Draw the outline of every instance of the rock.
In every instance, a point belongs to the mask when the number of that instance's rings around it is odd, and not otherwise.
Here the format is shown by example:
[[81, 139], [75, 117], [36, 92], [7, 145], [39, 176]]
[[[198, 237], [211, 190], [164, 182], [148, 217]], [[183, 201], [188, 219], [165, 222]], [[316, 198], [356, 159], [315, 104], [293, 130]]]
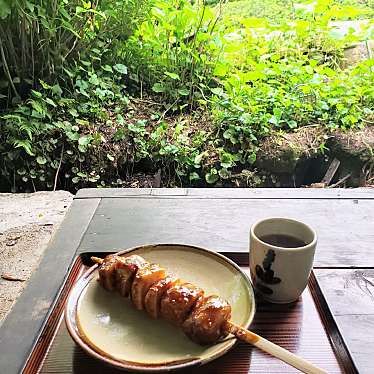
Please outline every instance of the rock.
[[4, 276], [0, 280], [0, 325], [8, 312], [21, 293], [32, 273], [36, 268], [51, 237], [63, 219], [66, 212], [73, 199], [73, 195], [65, 191], [57, 191], [55, 192], [41, 192], [26, 194], [0, 194], [0, 230], [2, 234], [0, 238], [0, 275]]
[[344, 59], [343, 63], [342, 68], [346, 68], [350, 66], [355, 65], [360, 62], [365, 60], [371, 58], [370, 55], [374, 53], [370, 51], [374, 51], [374, 40], [369, 40], [371, 41], [357, 43], [349, 47], [344, 50]]
[[330, 155], [340, 160], [341, 164], [338, 170], [338, 178], [340, 179], [351, 173], [351, 176], [347, 182], [349, 186], [354, 187], [362, 186], [366, 185], [366, 181], [367, 177], [366, 172], [370, 172], [370, 168], [374, 165], [374, 128], [370, 127], [365, 127], [362, 131], [353, 130], [345, 131], [339, 130], [335, 131], [329, 139], [327, 145], [330, 150]]
[[360, 131], [354, 130], [345, 131], [339, 130], [335, 131], [329, 139], [328, 146], [332, 154], [339, 155], [338, 159], [350, 159], [354, 162], [358, 162], [362, 164], [369, 161], [373, 161], [374, 153], [374, 128], [370, 127], [366, 127]]
[[266, 139], [261, 145], [257, 154], [256, 167], [262, 171], [266, 171], [276, 176], [277, 181], [275, 185], [280, 187], [287, 186], [294, 187], [302, 184], [306, 172], [310, 166], [310, 161], [321, 155], [320, 148], [321, 143], [325, 141], [324, 137], [325, 133], [321, 128], [315, 127], [303, 127], [292, 133], [283, 134], [275, 133]]
[[42, 192], [20, 194], [2, 193], [0, 195], [0, 231], [4, 231], [13, 228], [26, 225], [35, 224], [40, 224], [38, 225], [58, 223], [62, 221], [63, 215], [59, 212], [66, 211], [72, 201], [73, 195], [66, 191], [57, 191], [53, 192], [47, 191], [40, 191]]

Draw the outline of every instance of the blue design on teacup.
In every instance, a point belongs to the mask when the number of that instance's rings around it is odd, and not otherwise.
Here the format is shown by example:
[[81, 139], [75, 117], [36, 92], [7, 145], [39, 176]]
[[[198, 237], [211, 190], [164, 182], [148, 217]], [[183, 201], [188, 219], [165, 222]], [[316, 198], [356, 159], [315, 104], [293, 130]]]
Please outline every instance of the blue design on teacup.
[[280, 278], [274, 276], [274, 272], [271, 268], [272, 264], [274, 261], [276, 256], [274, 250], [269, 249], [264, 258], [262, 265], [256, 265], [255, 268], [256, 275], [255, 280], [255, 287], [261, 292], [269, 295], [273, 294], [273, 290], [264, 284], [271, 285], [277, 284], [281, 282]]

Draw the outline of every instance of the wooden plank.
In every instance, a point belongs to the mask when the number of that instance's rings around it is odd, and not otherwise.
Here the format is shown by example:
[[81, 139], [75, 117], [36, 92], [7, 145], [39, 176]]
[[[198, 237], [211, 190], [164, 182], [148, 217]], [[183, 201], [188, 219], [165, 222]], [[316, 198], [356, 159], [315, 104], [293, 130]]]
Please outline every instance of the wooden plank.
[[374, 337], [374, 269], [357, 269], [353, 270], [341, 269], [315, 269], [315, 274], [321, 289], [325, 297], [331, 311], [334, 316], [339, 328], [343, 335], [358, 369], [361, 374], [370, 374], [374, 373], [374, 361], [373, 357]]
[[334, 176], [340, 165], [340, 161], [338, 159], [334, 158], [329, 167], [326, 173], [321, 182], [321, 183], [325, 185], [329, 185], [331, 182]]
[[74, 256], [77, 248], [99, 203], [99, 199], [75, 200], [67, 214], [64, 221], [52, 239], [38, 268], [34, 273], [27, 287], [0, 328], [0, 373], [19, 373], [42, 327], [46, 317], [65, 277]]
[[114, 251], [139, 245], [157, 243], [180, 243], [196, 245], [223, 252], [248, 252], [248, 235], [250, 226], [259, 219], [271, 216], [276, 217], [291, 217], [305, 222], [314, 227], [318, 235], [318, 242], [315, 266], [352, 267], [361, 267], [374, 266], [374, 253], [373, 249], [374, 237], [374, 200], [307, 200], [292, 200], [220, 199], [213, 202], [208, 199], [145, 199], [106, 199], [102, 200], [96, 213], [79, 248], [79, 252], [92, 251]]
[[162, 188], [158, 189], [144, 188], [138, 189], [124, 188], [92, 189], [80, 189], [74, 199], [97, 198], [142, 198], [153, 199], [157, 198], [180, 199], [273, 199], [374, 199], [374, 188], [369, 188], [342, 189], [298, 188], [259, 188], [255, 189], [245, 188]]

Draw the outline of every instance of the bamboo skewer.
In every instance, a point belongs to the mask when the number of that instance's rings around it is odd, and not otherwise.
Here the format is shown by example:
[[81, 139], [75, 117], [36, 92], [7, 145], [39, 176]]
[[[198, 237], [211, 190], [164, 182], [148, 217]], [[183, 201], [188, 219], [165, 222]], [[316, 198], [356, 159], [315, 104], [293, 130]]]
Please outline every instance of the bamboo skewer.
[[[228, 320], [224, 328], [240, 340], [250, 344], [279, 359], [301, 371], [307, 374], [328, 374], [327, 372], [315, 366], [308, 361], [258, 335]], [[105, 260], [94, 256], [90, 259], [97, 264], [102, 264]]]
[[227, 330], [241, 340], [254, 346], [296, 368], [304, 373], [309, 374], [327, 374], [327, 372], [315, 366], [306, 360], [273, 343], [266, 339], [242, 327], [235, 324], [230, 321], [225, 323]]

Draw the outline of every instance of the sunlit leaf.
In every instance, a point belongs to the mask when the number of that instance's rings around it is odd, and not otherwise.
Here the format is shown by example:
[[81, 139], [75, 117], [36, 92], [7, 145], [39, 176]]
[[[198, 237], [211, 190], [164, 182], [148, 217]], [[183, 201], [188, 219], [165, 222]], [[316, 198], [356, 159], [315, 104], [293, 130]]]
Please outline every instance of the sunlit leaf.
[[164, 72], [164, 74], [174, 80], [180, 80], [180, 78], [178, 74], [170, 72], [166, 71], [168, 72]]
[[125, 75], [128, 73], [128, 70], [126, 66], [122, 64], [117, 64], [112, 67], [118, 72]]
[[41, 165], [43, 165], [47, 163], [47, 162], [46, 158], [42, 156], [38, 156], [36, 159], [37, 163]]
[[165, 92], [165, 87], [160, 83], [156, 83], [152, 86], [152, 90], [157, 93], [160, 93]]

